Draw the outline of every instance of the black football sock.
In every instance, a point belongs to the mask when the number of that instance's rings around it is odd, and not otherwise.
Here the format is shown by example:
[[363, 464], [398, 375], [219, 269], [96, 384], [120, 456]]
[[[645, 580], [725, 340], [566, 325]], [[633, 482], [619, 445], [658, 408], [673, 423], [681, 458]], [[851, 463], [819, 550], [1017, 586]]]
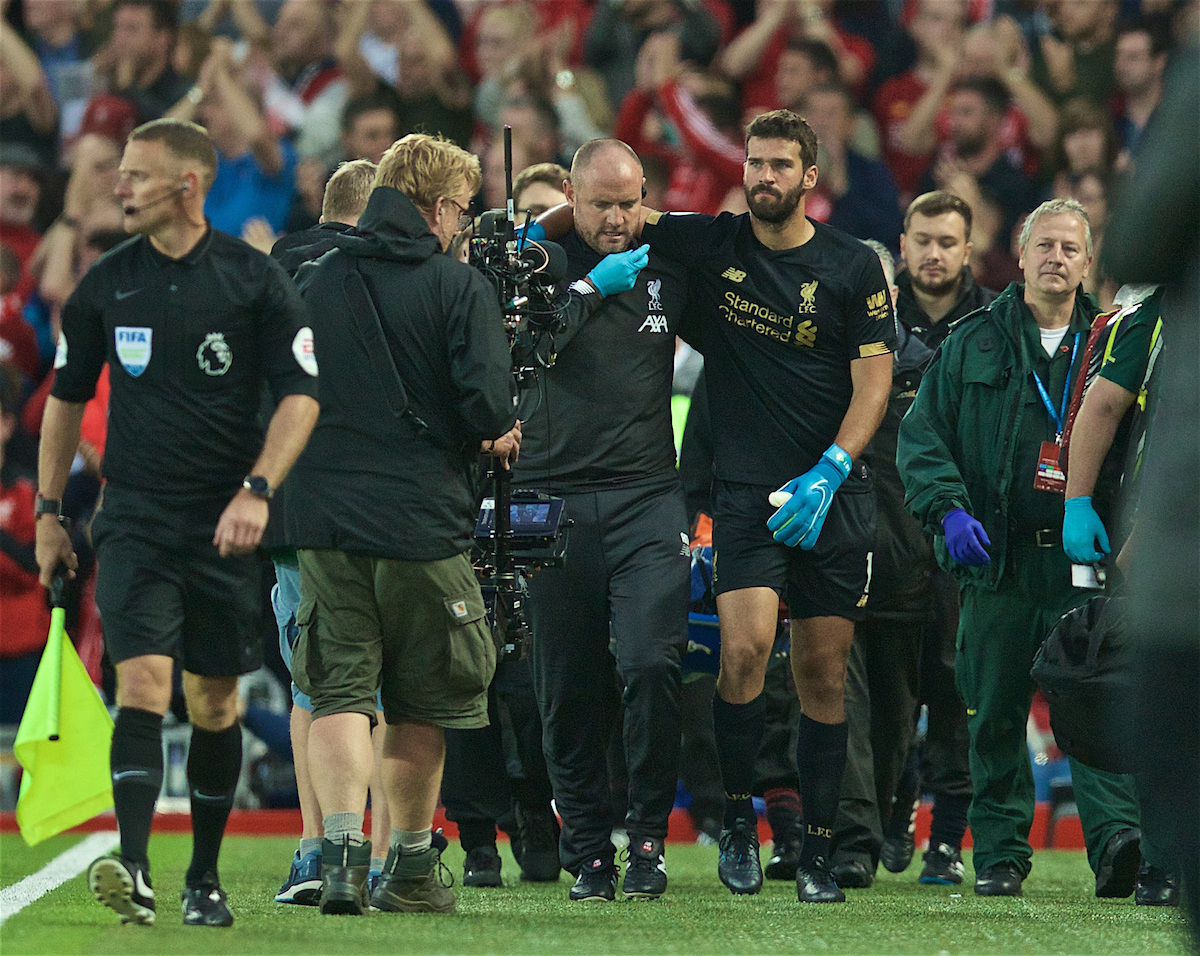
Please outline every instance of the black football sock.
[[960, 849], [968, 821], [968, 812], [970, 804], [970, 797], [957, 795], [937, 794], [934, 801], [930, 837], [930, 844], [943, 843]]
[[717, 692], [713, 698], [713, 727], [725, 794], [724, 829], [730, 829], [739, 819], [754, 821], [755, 815], [751, 795], [755, 766], [765, 723], [765, 696], [761, 694], [746, 704], [731, 704], [724, 700]]
[[115, 812], [120, 834], [122, 856], [133, 862], [148, 863], [148, 844], [156, 801], [161, 788], [163, 775], [162, 732], [163, 716], [135, 708], [119, 708], [113, 733], [110, 758]]
[[845, 721], [833, 725], [817, 722], [802, 714], [800, 718], [796, 753], [800, 794], [803, 811], [804, 836], [800, 859], [801, 865], [807, 865], [817, 856], [824, 857], [828, 862], [832, 831], [836, 816], [847, 747], [847, 725]]
[[242, 740], [240, 723], [235, 723], [224, 731], [212, 732], [193, 727], [187, 767], [191, 805], [193, 836], [193, 854], [185, 879], [187, 886], [199, 885], [209, 873], [217, 877], [217, 862], [226, 824], [232, 805], [242, 763]]

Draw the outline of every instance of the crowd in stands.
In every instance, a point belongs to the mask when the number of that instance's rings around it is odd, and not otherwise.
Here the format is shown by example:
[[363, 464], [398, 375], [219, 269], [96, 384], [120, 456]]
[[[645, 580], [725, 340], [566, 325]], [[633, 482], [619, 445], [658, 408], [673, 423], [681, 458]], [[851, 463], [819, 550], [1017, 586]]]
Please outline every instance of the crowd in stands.
[[[820, 138], [819, 179], [808, 215], [896, 250], [906, 205], [919, 193], [938, 188], [960, 195], [974, 209], [973, 266], [977, 283], [996, 290], [1021, 277], [1013, 247], [1025, 214], [1050, 196], [1075, 198], [1086, 206], [1099, 248], [1115, 181], [1133, 164], [1139, 137], [1161, 96], [1169, 53], [1197, 26], [1195, 0], [331, 0], [0, 0], [0, 433], [6, 448], [0, 492], [0, 591], [6, 600], [38, 592], [27, 506], [11, 489], [34, 469], [40, 410], [51, 385], [60, 310], [89, 265], [124, 238], [120, 206], [112, 194], [126, 136], [136, 125], [165, 115], [197, 121], [210, 131], [220, 164], [204, 210], [213, 225], [267, 252], [281, 235], [316, 224], [326, 181], [341, 161], [365, 158], [377, 163], [392, 141], [413, 130], [444, 134], [481, 157], [484, 178], [477, 209], [501, 206], [505, 197], [502, 126], [513, 128], [513, 171], [544, 163], [568, 164], [576, 147], [593, 137], [615, 135], [632, 145], [645, 162], [647, 205], [668, 210], [744, 212], [741, 172], [745, 123], [760, 111], [786, 106], [807, 117]], [[104, 441], [104, 387], [88, 413], [73, 486], [78, 514], [97, 489]], [[10, 661], [38, 653], [6, 614], [0, 656]], [[1097, 268], [1086, 284], [1107, 308], [1116, 289]]]

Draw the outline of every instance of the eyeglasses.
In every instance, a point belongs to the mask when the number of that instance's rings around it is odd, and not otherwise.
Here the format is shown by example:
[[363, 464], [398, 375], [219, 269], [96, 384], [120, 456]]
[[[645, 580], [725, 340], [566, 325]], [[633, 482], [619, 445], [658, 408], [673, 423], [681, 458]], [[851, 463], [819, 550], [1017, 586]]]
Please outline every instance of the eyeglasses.
[[457, 231], [461, 232], [470, 228], [473, 224], [473, 218], [470, 214], [469, 209], [463, 206], [455, 200], [449, 197], [443, 197], [447, 203], [451, 204], [458, 210], [457, 227]]

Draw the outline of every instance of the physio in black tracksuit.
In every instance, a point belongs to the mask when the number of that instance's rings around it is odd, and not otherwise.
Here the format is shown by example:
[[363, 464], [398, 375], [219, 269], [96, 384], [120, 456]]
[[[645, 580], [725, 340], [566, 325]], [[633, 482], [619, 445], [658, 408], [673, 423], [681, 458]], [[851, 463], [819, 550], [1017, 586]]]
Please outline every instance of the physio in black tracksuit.
[[[572, 899], [613, 899], [616, 877], [605, 746], [623, 694], [625, 751], [629, 775], [627, 826], [631, 864], [624, 885], [625, 895], [658, 896], [667, 882], [659, 866], [675, 791], [680, 735], [681, 658], [686, 649], [689, 590], [688, 524], [675, 459], [670, 410], [674, 347], [684, 296], [682, 272], [653, 254], [631, 290], [608, 297], [587, 317], [597, 296], [575, 281], [571, 323], [554, 344], [558, 362], [542, 374], [539, 391], [524, 396], [520, 412], [524, 438], [515, 476], [517, 485], [563, 495], [572, 524], [564, 568], [537, 571], [529, 580], [534, 678], [544, 725], [544, 749], [563, 826], [559, 852], [563, 866], [579, 876]], [[617, 141], [596, 141], [580, 149], [571, 175], [576, 229], [562, 240], [568, 256], [568, 282], [587, 275], [607, 253], [624, 249], [640, 211], [641, 165], [630, 149]]]

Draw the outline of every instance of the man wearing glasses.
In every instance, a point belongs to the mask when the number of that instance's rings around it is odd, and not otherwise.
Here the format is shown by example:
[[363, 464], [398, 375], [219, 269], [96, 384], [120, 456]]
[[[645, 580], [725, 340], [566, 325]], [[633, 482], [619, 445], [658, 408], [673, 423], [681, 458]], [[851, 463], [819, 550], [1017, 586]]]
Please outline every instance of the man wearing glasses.
[[[391, 912], [449, 912], [455, 908], [455, 895], [438, 881], [440, 848], [432, 844], [431, 827], [442, 776], [445, 728], [473, 728], [487, 725], [487, 690], [497, 661], [482, 597], [468, 556], [478, 506], [471, 473], [479, 450], [508, 462], [516, 459], [521, 437], [502, 315], [487, 279], [444, 253], [454, 236], [471, 222], [466, 209], [481, 180], [477, 158], [441, 138], [412, 134], [394, 143], [382, 159], [356, 234], [337, 235], [333, 252], [301, 268], [296, 279], [314, 311], [314, 335], [323, 342], [323, 415], [313, 433], [313, 452], [298, 463], [289, 484], [288, 539], [297, 546], [302, 590], [292, 668], [295, 683], [313, 699], [308, 761], [323, 819], [321, 912], [363, 915], [369, 906]], [[387, 722], [381, 770], [393, 827], [383, 876], [367, 898], [371, 845], [362, 832], [366, 798], [374, 760], [370, 732], [375, 720], [377, 687]]]

